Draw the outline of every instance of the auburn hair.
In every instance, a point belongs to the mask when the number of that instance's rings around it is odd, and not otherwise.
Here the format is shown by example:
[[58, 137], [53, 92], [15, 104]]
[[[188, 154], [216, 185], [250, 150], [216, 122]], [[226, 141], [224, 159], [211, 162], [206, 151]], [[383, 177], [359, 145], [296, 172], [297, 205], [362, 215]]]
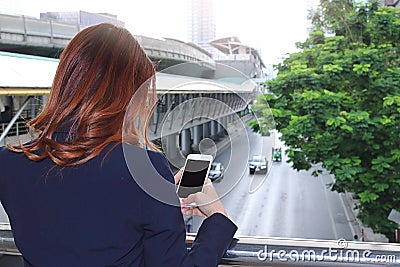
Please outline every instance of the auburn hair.
[[[151, 149], [158, 149], [146, 138], [146, 130], [156, 98], [155, 81], [155, 67], [138, 42], [127, 29], [108, 23], [102, 23], [85, 28], [76, 34], [69, 43], [61, 54], [59, 64], [52, 85], [49, 98], [41, 113], [26, 124], [38, 133], [38, 137], [29, 143], [15, 147], [8, 146], [10, 150], [23, 153], [30, 159], [34, 161], [39, 161], [48, 157], [56, 164], [60, 166], [72, 166], [82, 164], [99, 155], [104, 148], [113, 143], [113, 148], [124, 141], [137, 145], [147, 144]], [[127, 108], [129, 112], [126, 117]]]

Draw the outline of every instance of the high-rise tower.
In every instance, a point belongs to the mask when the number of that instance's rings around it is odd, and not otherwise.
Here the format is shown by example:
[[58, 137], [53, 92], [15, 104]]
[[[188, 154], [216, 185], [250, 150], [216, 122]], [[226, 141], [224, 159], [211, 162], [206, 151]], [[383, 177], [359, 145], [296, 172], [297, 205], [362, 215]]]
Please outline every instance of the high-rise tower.
[[212, 54], [216, 51], [208, 42], [216, 38], [216, 29], [214, 13], [214, 0], [190, 0], [189, 7], [189, 21], [188, 25], [189, 29], [189, 40], [210, 53]]

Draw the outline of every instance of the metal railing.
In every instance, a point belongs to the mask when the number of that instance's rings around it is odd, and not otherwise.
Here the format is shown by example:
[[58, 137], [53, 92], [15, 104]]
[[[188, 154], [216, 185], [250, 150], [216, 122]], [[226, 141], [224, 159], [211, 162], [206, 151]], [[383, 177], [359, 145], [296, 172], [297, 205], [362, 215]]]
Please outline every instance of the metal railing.
[[[2, 142], [7, 135], [9, 135], [11, 130], [16, 123], [18, 119], [32, 98], [32, 96], [28, 96], [20, 108], [8, 124], [3, 130], [2, 128], [2, 132], [0, 136], [0, 142]], [[15, 127], [17, 132], [17, 136], [21, 135], [20, 134], [18, 129], [19, 129], [18, 125]]]
[[[16, 121], [14, 125], [11, 128], [7, 135], [10, 136], [17, 137], [28, 133], [28, 131], [25, 120], [19, 120], [21, 121]], [[6, 123], [1, 123], [0, 126], [0, 136], [4, 131], [8, 124]]]
[[[224, 256], [220, 266], [289, 266], [293, 265], [304, 266], [400, 266], [400, 244], [359, 242], [342, 240], [335, 241], [331, 240], [299, 239], [293, 238], [244, 237], [238, 237], [233, 240], [230, 247]], [[15, 245], [11, 231], [6, 224], [0, 225], [0, 254], [9, 255], [21, 255]], [[195, 238], [195, 234], [187, 234], [186, 242], [189, 248]]]
[[[4, 136], [0, 141], [0, 146], [4, 146], [7, 144], [18, 144], [20, 140], [23, 143], [27, 141], [31, 140], [31, 135], [27, 126], [25, 120], [19, 120], [14, 123], [10, 129]], [[3, 133], [5, 133], [5, 130], [8, 125], [8, 123], [0, 123], [0, 136], [3, 136]]]
[[251, 237], [239, 237], [232, 245], [225, 255], [223, 259], [222, 263], [228, 266], [289, 266], [293, 265], [306, 266], [400, 266], [400, 244], [378, 243], [347, 241], [343, 239], [335, 240], [326, 240], [283, 238]]

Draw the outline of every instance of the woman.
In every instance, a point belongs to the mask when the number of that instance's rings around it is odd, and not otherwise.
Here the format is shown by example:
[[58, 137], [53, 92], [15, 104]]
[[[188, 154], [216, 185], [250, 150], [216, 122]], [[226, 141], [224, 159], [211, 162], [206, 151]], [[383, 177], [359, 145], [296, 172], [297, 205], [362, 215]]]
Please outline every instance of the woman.
[[[24, 258], [25, 266], [213, 266], [217, 265], [230, 243], [237, 228], [227, 217], [221, 201], [211, 201], [217, 197], [214, 188], [209, 183], [204, 192], [188, 196], [182, 203], [197, 202], [197, 207], [169, 205], [157, 200], [144, 192], [132, 177], [125, 163], [123, 149], [129, 150], [130, 160], [134, 161], [145, 152], [152, 164], [139, 166], [146, 171], [149, 180], [159, 175], [173, 184], [174, 179], [166, 159], [160, 152], [142, 149], [142, 135], [147, 146], [155, 148], [147, 139], [144, 128], [136, 128], [135, 124], [123, 126], [125, 113], [132, 96], [136, 93], [133, 105], [138, 107], [127, 117], [134, 122], [138, 117], [147, 122], [155, 98], [154, 81], [155, 69], [142, 48], [127, 30], [107, 23], [87, 27], [76, 35], [62, 53], [48, 101], [41, 114], [29, 122], [29, 126], [38, 132], [38, 138], [26, 144], [16, 147], [0, 148], [1, 175], [0, 180], [0, 199], [9, 217], [16, 244]], [[185, 244], [185, 229], [181, 211], [187, 215], [201, 215], [206, 217], [188, 254]], [[177, 199], [175, 192], [169, 187], [162, 191]], [[140, 86], [147, 86], [145, 91], [137, 92]], [[122, 144], [122, 137], [131, 144]]]

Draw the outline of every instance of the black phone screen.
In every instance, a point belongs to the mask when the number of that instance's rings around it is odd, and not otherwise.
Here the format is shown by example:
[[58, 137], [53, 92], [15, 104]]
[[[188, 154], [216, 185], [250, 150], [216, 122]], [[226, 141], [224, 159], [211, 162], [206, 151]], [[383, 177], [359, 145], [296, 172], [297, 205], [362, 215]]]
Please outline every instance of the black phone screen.
[[180, 183], [178, 190], [178, 197], [185, 198], [189, 195], [201, 191], [205, 180], [210, 162], [209, 161], [188, 159], [186, 163], [185, 167]]

